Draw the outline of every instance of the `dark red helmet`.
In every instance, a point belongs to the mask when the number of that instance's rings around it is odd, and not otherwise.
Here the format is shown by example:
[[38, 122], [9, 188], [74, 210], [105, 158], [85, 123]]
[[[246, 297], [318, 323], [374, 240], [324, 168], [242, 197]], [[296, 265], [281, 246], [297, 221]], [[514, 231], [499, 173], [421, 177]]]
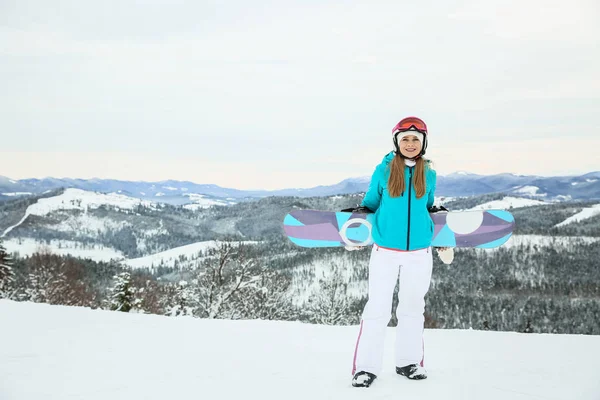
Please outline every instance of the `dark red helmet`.
[[427, 126], [424, 121], [417, 117], [411, 116], [403, 119], [397, 124], [394, 127], [392, 131], [393, 136], [393, 140], [395, 148], [397, 154], [400, 154], [399, 145], [398, 147], [397, 137], [399, 133], [414, 130], [423, 134], [423, 138], [422, 149], [419, 155], [414, 158], [418, 158], [424, 155], [427, 147], [427, 141], [428, 135]]

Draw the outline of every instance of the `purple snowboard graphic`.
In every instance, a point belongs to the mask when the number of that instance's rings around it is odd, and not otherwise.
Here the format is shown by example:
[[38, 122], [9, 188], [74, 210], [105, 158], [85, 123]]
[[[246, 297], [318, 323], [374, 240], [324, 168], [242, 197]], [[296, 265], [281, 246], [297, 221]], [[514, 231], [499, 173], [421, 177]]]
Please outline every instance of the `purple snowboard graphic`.
[[[319, 247], [364, 246], [372, 244], [371, 231], [374, 220], [376, 214], [372, 214], [311, 210], [296, 210], [287, 214], [284, 220], [284, 231], [288, 238], [294, 243], [302, 247]], [[495, 248], [505, 243], [511, 236], [516, 222], [510, 212], [503, 210], [483, 210], [481, 211], [467, 211], [441, 212], [430, 214], [435, 225], [432, 247], [440, 247]]]

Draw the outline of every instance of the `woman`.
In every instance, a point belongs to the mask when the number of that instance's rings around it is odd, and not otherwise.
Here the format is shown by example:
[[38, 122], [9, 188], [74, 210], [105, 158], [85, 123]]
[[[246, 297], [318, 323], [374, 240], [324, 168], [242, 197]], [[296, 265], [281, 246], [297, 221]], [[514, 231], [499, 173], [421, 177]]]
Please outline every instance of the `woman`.
[[[424, 345], [423, 340], [425, 296], [429, 288], [433, 264], [431, 244], [434, 227], [428, 210], [433, 206], [436, 183], [436, 173], [432, 168], [430, 161], [423, 158], [427, 145], [427, 126], [420, 118], [409, 117], [401, 120], [392, 131], [395, 150], [386, 155], [374, 171], [369, 188], [361, 204], [375, 213], [372, 234], [374, 242], [369, 265], [369, 289], [368, 300], [363, 313], [354, 358], [352, 385], [356, 387], [369, 387], [380, 373], [382, 366], [384, 338], [391, 311], [393, 291], [399, 278], [399, 302], [397, 310], [396, 347], [395, 357], [397, 373], [410, 379], [418, 380], [427, 378], [427, 373], [423, 366]], [[451, 261], [452, 249], [441, 249], [448, 257], [444, 262]]]

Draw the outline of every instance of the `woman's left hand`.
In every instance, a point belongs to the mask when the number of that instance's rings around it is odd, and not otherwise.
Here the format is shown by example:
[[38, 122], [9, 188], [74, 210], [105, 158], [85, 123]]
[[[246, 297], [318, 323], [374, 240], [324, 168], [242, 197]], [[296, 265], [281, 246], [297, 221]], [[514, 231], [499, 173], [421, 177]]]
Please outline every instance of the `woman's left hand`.
[[454, 249], [451, 247], [439, 247], [441, 248], [436, 248], [438, 256], [443, 263], [448, 265], [451, 264], [454, 258]]

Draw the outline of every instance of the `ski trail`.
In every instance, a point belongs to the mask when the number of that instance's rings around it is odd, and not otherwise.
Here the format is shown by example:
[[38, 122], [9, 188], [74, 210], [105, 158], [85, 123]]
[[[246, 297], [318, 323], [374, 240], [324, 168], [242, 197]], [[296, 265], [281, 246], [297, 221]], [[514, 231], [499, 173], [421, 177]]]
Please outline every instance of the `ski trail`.
[[30, 207], [32, 206], [29, 206], [26, 211], [24, 217], [16, 224], [6, 229], [2, 235], [0, 235], [0, 238], [3, 238], [14, 229], [21, 225], [27, 218], [30, 214]]
[[588, 219], [600, 214], [600, 204], [596, 204], [589, 207], [585, 208], [578, 213], [568, 218], [560, 223], [555, 225], [555, 227], [561, 227], [575, 222], [579, 222], [583, 220]]

